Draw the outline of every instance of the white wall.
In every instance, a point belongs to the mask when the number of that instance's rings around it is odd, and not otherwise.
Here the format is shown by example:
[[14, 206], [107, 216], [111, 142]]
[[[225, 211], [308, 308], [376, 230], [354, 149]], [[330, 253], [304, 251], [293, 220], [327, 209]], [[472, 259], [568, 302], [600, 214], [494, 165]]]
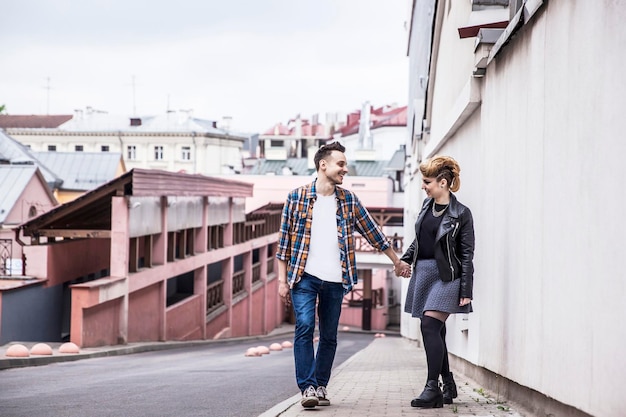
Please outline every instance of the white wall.
[[[231, 166], [236, 170], [240, 171], [242, 165], [241, 152], [243, 145], [242, 140], [217, 138], [188, 134], [172, 134], [162, 133], [130, 135], [122, 133], [118, 134], [111, 134], [104, 132], [95, 132], [91, 135], [69, 132], [65, 133], [41, 132], [34, 134], [18, 129], [13, 129], [9, 131], [13, 138], [25, 145], [30, 146], [33, 151], [48, 151], [48, 145], [55, 145], [58, 152], [75, 152], [75, 145], [83, 145], [83, 152], [101, 152], [101, 145], [109, 146], [109, 152], [118, 152], [122, 154], [127, 170], [136, 168], [165, 170], [175, 172], [199, 173], [207, 175], [223, 174], [230, 171], [226, 166]], [[163, 146], [163, 160], [155, 160], [155, 146]], [[128, 160], [128, 146], [136, 146], [136, 159]], [[190, 147], [190, 160], [182, 160], [182, 146]]]
[[[625, 276], [620, 262], [624, 252], [622, 241], [626, 228], [621, 216], [626, 197], [620, 188], [621, 170], [626, 149], [625, 132], [626, 85], [623, 81], [626, 9], [615, 2], [575, 2], [551, 0], [505, 47], [489, 67], [481, 87], [481, 106], [437, 153], [453, 155], [461, 164], [462, 187], [457, 196], [473, 210], [476, 232], [474, 311], [469, 317], [469, 330], [461, 333], [458, 318], [449, 321], [448, 346], [450, 352], [573, 407], [598, 416], [623, 416], [620, 392], [622, 372], [626, 367], [626, 327], [622, 322], [626, 314]], [[443, 67], [439, 62], [433, 103], [451, 103], [447, 96], [469, 75]], [[474, 50], [451, 41], [441, 45], [440, 55], [450, 56], [452, 47], [462, 62]], [[433, 127], [449, 113], [447, 104], [433, 108]]]
[[[406, 127], [396, 127], [387, 126], [370, 130], [373, 137], [373, 147], [376, 152], [376, 160], [389, 160], [400, 147], [400, 145], [405, 144], [406, 138]], [[349, 163], [356, 160], [356, 153], [359, 148], [359, 133], [341, 137], [340, 142], [347, 148], [345, 153]]]

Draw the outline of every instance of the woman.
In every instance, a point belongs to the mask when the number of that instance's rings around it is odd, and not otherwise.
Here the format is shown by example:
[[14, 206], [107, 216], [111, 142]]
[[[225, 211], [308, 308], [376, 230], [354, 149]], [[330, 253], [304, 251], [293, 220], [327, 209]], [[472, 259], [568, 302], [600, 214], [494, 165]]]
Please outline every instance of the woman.
[[[452, 157], [438, 156], [420, 163], [420, 169], [423, 179], [422, 189], [426, 192], [427, 196], [415, 225], [416, 237], [401, 259], [413, 268], [404, 310], [421, 320], [420, 326], [427, 359], [428, 372], [427, 383], [422, 393], [410, 402], [413, 407], [428, 408], [440, 408], [445, 403], [450, 405], [457, 396], [456, 385], [449, 367], [448, 354], [445, 340], [446, 330], [445, 322], [450, 314], [472, 312], [472, 305], [474, 233], [472, 216], [470, 210], [458, 201], [452, 192], [456, 192], [460, 188], [459, 165]], [[439, 374], [443, 381], [443, 393], [439, 387]]]

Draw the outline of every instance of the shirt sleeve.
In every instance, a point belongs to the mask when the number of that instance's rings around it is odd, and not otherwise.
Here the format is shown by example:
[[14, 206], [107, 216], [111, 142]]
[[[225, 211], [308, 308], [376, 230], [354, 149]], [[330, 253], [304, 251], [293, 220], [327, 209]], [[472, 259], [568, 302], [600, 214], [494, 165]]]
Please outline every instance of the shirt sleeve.
[[369, 213], [356, 196], [354, 196], [354, 204], [356, 219], [356, 229], [361, 235], [365, 237], [372, 246], [380, 251], [383, 251], [390, 247], [391, 245], [378, 224], [374, 220]]
[[277, 250], [276, 255], [276, 259], [285, 261], [289, 259], [290, 255], [290, 222], [292, 217], [291, 213], [292, 199], [292, 194], [290, 193], [285, 203], [282, 211]]

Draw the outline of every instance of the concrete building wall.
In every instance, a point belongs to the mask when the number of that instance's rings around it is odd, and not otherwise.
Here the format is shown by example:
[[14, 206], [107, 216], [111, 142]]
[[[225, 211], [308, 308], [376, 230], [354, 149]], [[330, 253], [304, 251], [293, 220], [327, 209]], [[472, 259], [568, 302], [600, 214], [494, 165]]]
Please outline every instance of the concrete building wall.
[[[48, 286], [52, 286], [76, 279], [80, 277], [98, 273], [103, 270], [109, 270], [110, 266], [110, 239], [102, 238], [104, 239], [90, 239], [59, 242], [55, 244], [44, 247], [48, 252], [45, 258], [48, 262], [45, 276], [49, 279]], [[32, 250], [35, 254], [27, 257], [27, 274], [31, 276], [42, 277], [36, 274], [30, 267], [39, 268], [38, 262], [28, 262], [28, 259], [32, 258], [38, 252], [37, 247], [30, 246], [25, 249], [29, 254]]]
[[[195, 135], [191, 132], [183, 134], [171, 134], [164, 132], [137, 134], [98, 132], [83, 133], [79, 132], [39, 131], [35, 133], [21, 129], [8, 129], [13, 138], [35, 151], [48, 151], [50, 146], [54, 146], [57, 152], [74, 152], [77, 146], [82, 146], [84, 152], [102, 152], [105, 146], [109, 152], [121, 152], [127, 171], [136, 168], [165, 170], [175, 172], [200, 173], [208, 175], [222, 174], [226, 172], [223, 167], [229, 165], [237, 168], [241, 168], [241, 151], [243, 147], [243, 138], [225, 139]], [[155, 147], [159, 147], [158, 157]], [[185, 155], [189, 154], [189, 160]]]
[[12, 341], [59, 341], [61, 337], [61, 327], [60, 320], [62, 306], [60, 302], [62, 298], [62, 290], [61, 286], [45, 287], [40, 283], [15, 290], [1, 292], [0, 315], [0, 344], [5, 344]]
[[129, 295], [128, 330], [129, 337], [128, 342], [130, 343], [159, 340], [161, 339], [161, 330], [159, 327], [160, 320], [147, 320], [144, 318], [153, 316], [160, 313], [164, 302], [161, 290], [161, 282], [134, 292]]
[[[388, 127], [373, 128], [371, 132], [373, 143], [373, 148], [376, 152], [375, 156], [377, 160], [390, 160], [399, 147], [405, 143], [406, 136], [405, 127]], [[346, 157], [349, 163], [357, 159], [357, 150], [359, 150], [359, 133], [340, 137], [339, 140], [346, 148]]]
[[[457, 196], [473, 210], [476, 233], [474, 311], [465, 323], [460, 316], [449, 320], [448, 350], [455, 355], [557, 401], [594, 416], [622, 416], [619, 389], [622, 369], [626, 368], [622, 347], [626, 341], [626, 327], [619, 324], [626, 312], [624, 280], [620, 265], [621, 238], [626, 227], [618, 218], [625, 199], [618, 182], [626, 143], [622, 138], [626, 122], [622, 112], [626, 105], [626, 84], [620, 82], [626, 55], [621, 52], [626, 36], [623, 26], [626, 10], [615, 2], [575, 2], [550, 0], [509, 41], [487, 68], [486, 77], [476, 80], [480, 105], [456, 132], [452, 132], [435, 153], [453, 155], [461, 165], [462, 186]], [[466, 85], [471, 71], [463, 64], [474, 48], [455, 38], [454, 28], [468, 12], [456, 1], [449, 14], [444, 15], [442, 41], [433, 80], [431, 140], [444, 135], [453, 105], [458, 103], [460, 85]], [[414, 337], [416, 323], [411, 320], [403, 324], [403, 334]], [[411, 179], [414, 193], [420, 180], [418, 174]], [[447, 57], [457, 56], [460, 64], [455, 68]], [[431, 157], [427, 141], [422, 157]]]

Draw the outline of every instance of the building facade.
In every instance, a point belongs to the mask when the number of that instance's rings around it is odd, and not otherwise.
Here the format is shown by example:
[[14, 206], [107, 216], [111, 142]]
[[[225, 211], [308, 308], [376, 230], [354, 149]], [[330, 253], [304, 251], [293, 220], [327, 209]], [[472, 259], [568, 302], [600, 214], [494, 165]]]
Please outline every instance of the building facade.
[[[52, 129], [49, 123], [43, 124], [47, 127], [31, 127], [38, 125], [15, 118], [18, 116], [0, 116], [0, 127], [4, 127], [5, 131], [18, 141], [36, 152], [114, 152], [122, 155], [126, 169], [130, 170], [134, 168], [166, 170], [171, 172], [196, 173], [207, 175], [241, 172], [242, 166], [242, 148], [247, 136], [234, 133], [218, 128], [216, 122], [196, 118], [189, 112], [169, 112], [158, 116], [136, 117], [117, 116], [88, 109], [77, 114]], [[25, 118], [38, 116], [21, 116]], [[58, 117], [59, 122], [65, 119]]]
[[[420, 189], [419, 162], [436, 154], [448, 154], [460, 161], [462, 185], [457, 197], [472, 209], [476, 231], [474, 312], [467, 316], [458, 315], [448, 319], [448, 351], [454, 355], [454, 365], [486, 387], [526, 406], [538, 415], [623, 416], [619, 393], [621, 370], [626, 368], [622, 347], [626, 341], [626, 327], [618, 324], [626, 311], [623, 300], [626, 296], [618, 253], [626, 226], [617, 221], [625, 196], [615, 188], [626, 145], [622, 138], [626, 90], [619, 71], [626, 61], [621, 46], [626, 38], [623, 22], [626, 8], [616, 2], [574, 2], [563, 0], [493, 1], [415, 0], [412, 9], [408, 52], [410, 60], [409, 159], [407, 166], [407, 196], [422, 196], [406, 199], [406, 241], [412, 237], [412, 226], [423, 198]], [[405, 315], [402, 327], [403, 336], [418, 338], [418, 323]]]
[[[19, 225], [18, 240], [24, 247], [27, 274], [21, 286], [0, 290], [0, 336], [2, 344], [11, 341], [54, 341], [69, 340], [83, 347], [166, 340], [197, 340], [267, 334], [285, 319], [285, 305], [278, 299], [274, 257], [281, 207], [268, 205], [246, 215], [244, 200], [252, 194], [252, 185], [236, 181], [162, 171], [133, 169], [120, 177], [80, 197]], [[39, 307], [32, 310], [33, 301]]]

